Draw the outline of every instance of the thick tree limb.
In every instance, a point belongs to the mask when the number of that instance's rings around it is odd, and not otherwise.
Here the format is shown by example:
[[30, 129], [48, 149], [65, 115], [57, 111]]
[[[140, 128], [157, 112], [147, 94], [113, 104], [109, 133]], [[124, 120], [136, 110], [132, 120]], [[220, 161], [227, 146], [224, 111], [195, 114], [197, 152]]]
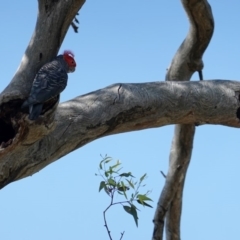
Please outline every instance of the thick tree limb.
[[[195, 128], [194, 124], [182, 125], [175, 125], [175, 133], [171, 148], [169, 172], [166, 177], [165, 185], [159, 199], [158, 204], [154, 218], [154, 224], [153, 239], [158, 240], [163, 239], [164, 220], [166, 215], [166, 239], [171, 240], [180, 240], [180, 225], [182, 202], [183, 187], [188, 165], [191, 157]], [[195, 71], [201, 72], [203, 67], [202, 56], [209, 43], [212, 36], [214, 26], [212, 13], [210, 6], [206, 0], [182, 0], [183, 5], [189, 18], [190, 24], [190, 30], [185, 40], [181, 45], [173, 59], [166, 76], [166, 80], [189, 80]]]
[[[59, 105], [54, 122], [55, 128], [50, 134], [47, 130], [48, 126], [43, 124], [45, 116], [35, 122], [26, 122], [27, 116], [18, 121], [19, 126], [11, 144], [5, 148], [0, 148], [0, 188], [1, 188], [14, 181], [33, 174], [72, 151], [92, 141], [104, 136], [125, 132], [163, 126], [171, 124], [220, 124], [232, 127], [240, 128], [240, 83], [233, 81], [216, 80], [214, 81], [188, 82], [158, 82], [135, 84], [116, 84], [108, 87], [76, 98], [72, 100]], [[46, 128], [46, 136], [44, 136], [43, 128]]]

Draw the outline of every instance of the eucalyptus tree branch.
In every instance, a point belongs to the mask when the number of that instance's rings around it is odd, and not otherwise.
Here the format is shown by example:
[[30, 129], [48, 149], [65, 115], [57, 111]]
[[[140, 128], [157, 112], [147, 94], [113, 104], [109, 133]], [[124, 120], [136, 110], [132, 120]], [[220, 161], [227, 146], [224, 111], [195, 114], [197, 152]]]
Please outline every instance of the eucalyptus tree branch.
[[[154, 224], [153, 239], [160, 240], [163, 238], [163, 233], [165, 216], [167, 216], [166, 223], [166, 239], [171, 240], [180, 240], [180, 225], [182, 202], [182, 195], [187, 169], [191, 156], [195, 128], [194, 124], [182, 125], [175, 125], [175, 133], [171, 148], [169, 171], [166, 177], [165, 185], [159, 199], [158, 206], [155, 213], [154, 220]], [[190, 23], [190, 29], [186, 38], [179, 48], [173, 59], [166, 75], [166, 80], [174, 81], [177, 80], [189, 80], [194, 72], [198, 71], [200, 76], [200, 80], [202, 80], [202, 71], [203, 65], [202, 56], [209, 43], [212, 36], [214, 27], [213, 18], [210, 6], [206, 0], [181, 0], [188, 16]]]
[[[76, 98], [63, 103], [58, 106], [50, 133], [48, 125], [44, 123], [48, 113], [47, 111], [39, 120], [33, 122], [29, 122], [26, 114], [20, 112], [16, 113], [19, 119], [12, 117], [12, 121], [18, 121], [18, 128], [15, 127], [12, 138], [12, 142], [9, 146], [0, 148], [0, 188], [1, 188], [12, 182], [31, 175], [39, 171], [51, 163], [92, 141], [105, 136], [120, 133], [163, 126], [171, 124], [193, 124], [197, 125], [206, 124], [218, 124], [240, 128], [240, 82], [235, 81], [217, 80], [211, 81], [177, 82], [154, 82], [134, 84], [116, 84]], [[7, 142], [8, 133], [2, 137], [6, 137]]]
[[[21, 148], [17, 148], [22, 144], [19, 142], [15, 142], [26, 133], [31, 141], [36, 141], [47, 135], [54, 130], [55, 123], [54, 118], [54, 114], [57, 107], [58, 97], [54, 98], [44, 105], [44, 118], [41, 124], [34, 124], [27, 121], [23, 121], [22, 117], [23, 115], [20, 110], [21, 105], [28, 95], [34, 78], [36, 73], [40, 68], [43, 65], [57, 55], [57, 54], [69, 27], [73, 19], [86, 0], [51, 1], [45, 0], [38, 0], [38, 13], [36, 25], [31, 39], [15, 75], [9, 84], [0, 95], [0, 166], [1, 164], [0, 176], [1, 180], [5, 170], [9, 171], [8, 179], [3, 181], [10, 182], [15, 178], [9, 169], [9, 168], [12, 163], [11, 152], [12, 150], [14, 156]], [[34, 158], [33, 155], [25, 166], [30, 165]], [[4, 158], [6, 152], [8, 152], [8, 157]], [[18, 165], [16, 157], [14, 165]], [[20, 163], [19, 168], [23, 167], [22, 163]], [[26, 140], [25, 145], [30, 143]]]
[[36, 73], [42, 65], [49, 61], [56, 56], [58, 52], [69, 27], [72, 21], [86, 0], [51, 1], [43, 0], [38, 0], [38, 15], [35, 29], [17, 71], [10, 83], [0, 95], [0, 104], [2, 104], [17, 99], [23, 99], [28, 96], [32, 83]]
[[0, 95], [0, 147], [5, 148], [14, 142], [15, 136], [20, 133], [18, 132], [21, 124], [21, 132], [24, 132], [24, 129], [36, 139], [39, 139], [44, 136], [53, 131], [55, 125], [54, 120], [54, 115], [59, 98], [57, 97], [44, 104], [44, 115], [45, 117], [41, 124], [30, 126], [26, 120], [24, 125], [20, 123], [22, 115], [20, 109], [23, 102], [27, 97], [30, 91], [35, 74], [40, 68], [44, 64], [57, 55], [57, 54], [68, 29], [75, 16], [86, 0], [51, 1], [45, 0], [38, 0], [38, 13], [37, 20], [34, 32], [16, 73], [9, 84]]

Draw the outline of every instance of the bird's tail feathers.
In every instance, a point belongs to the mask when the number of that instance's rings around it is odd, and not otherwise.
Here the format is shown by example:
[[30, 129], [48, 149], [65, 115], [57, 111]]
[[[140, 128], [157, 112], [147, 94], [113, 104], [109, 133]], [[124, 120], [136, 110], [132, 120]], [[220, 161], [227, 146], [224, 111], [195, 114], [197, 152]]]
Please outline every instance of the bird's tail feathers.
[[42, 110], [43, 104], [33, 104], [35, 105], [31, 105], [29, 109], [29, 117], [27, 117], [31, 120], [36, 120], [39, 116], [40, 115]]
[[21, 107], [22, 110], [24, 110], [29, 107], [29, 103], [28, 100], [25, 100]]

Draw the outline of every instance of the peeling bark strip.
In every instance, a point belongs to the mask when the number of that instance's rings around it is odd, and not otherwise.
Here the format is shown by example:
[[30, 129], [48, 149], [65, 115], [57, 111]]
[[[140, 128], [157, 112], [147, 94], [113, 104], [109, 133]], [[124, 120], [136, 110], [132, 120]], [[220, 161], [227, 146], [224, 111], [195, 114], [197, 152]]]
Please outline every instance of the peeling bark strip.
[[[166, 179], [165, 185], [159, 199], [153, 222], [154, 222], [153, 240], [162, 240], [163, 238], [164, 221], [166, 217], [166, 240], [180, 240], [180, 226], [182, 203], [183, 188], [187, 170], [191, 157], [195, 128], [194, 124], [182, 124], [175, 126], [175, 134], [173, 139], [169, 161], [169, 170]], [[185, 81], [190, 79], [195, 70], [199, 72], [200, 80], [202, 80], [202, 71], [203, 65], [202, 56], [209, 43], [213, 33], [214, 23], [210, 5], [206, 0], [182, 0], [183, 6], [188, 16], [190, 23], [190, 29], [186, 38], [179, 48], [175, 56], [174, 57], [166, 75], [166, 80], [171, 81], [181, 80]]]
[[[60, 104], [57, 109], [55, 120], [52, 114], [46, 113], [39, 121], [33, 122], [29, 122], [26, 115], [20, 112], [16, 115], [20, 116], [19, 120], [12, 118], [10, 123], [17, 121], [18, 127], [16, 131], [11, 144], [5, 148], [0, 148], [0, 189], [9, 183], [33, 174], [72, 151], [92, 141], [104, 136], [125, 132], [163, 126], [171, 124], [220, 124], [228, 126], [240, 128], [240, 122], [237, 116], [237, 112], [240, 107], [239, 97], [240, 87], [240, 82], [219, 80], [213, 81], [189, 82], [158, 82], [135, 84], [122, 84], [119, 90], [120, 83], [76, 98], [70, 101]], [[7, 134], [5, 141], [7, 141], [9, 136]]]

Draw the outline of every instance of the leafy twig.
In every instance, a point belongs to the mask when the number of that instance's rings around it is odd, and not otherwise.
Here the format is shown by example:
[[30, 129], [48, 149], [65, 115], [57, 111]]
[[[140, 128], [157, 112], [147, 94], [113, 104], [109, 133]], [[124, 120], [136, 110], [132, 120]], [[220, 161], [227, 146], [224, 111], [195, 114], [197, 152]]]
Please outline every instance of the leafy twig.
[[[120, 204], [126, 212], [133, 216], [136, 226], [138, 226], [138, 220], [137, 207], [133, 204], [136, 202], [142, 206], [153, 207], [145, 201], [152, 201], [147, 195], [151, 192], [147, 191], [144, 195], [139, 193], [139, 188], [145, 186], [142, 183], [148, 175], [145, 174], [140, 177], [139, 181], [134, 181], [134, 177], [131, 172], [127, 172], [119, 173], [122, 169], [120, 161], [117, 161], [114, 165], [107, 166], [112, 160], [112, 158], [105, 156], [99, 165], [99, 174], [94, 174], [99, 176], [103, 179], [100, 183], [99, 188], [99, 193], [103, 188], [107, 194], [110, 198], [110, 203], [104, 211], [103, 210], [104, 226], [105, 226], [110, 240], [112, 240], [111, 232], [108, 226], [106, 215], [106, 212], [114, 205]], [[124, 196], [126, 200], [124, 201], [114, 202], [114, 193]], [[127, 191], [134, 190], [129, 199]], [[124, 230], [121, 234], [120, 240], [121, 240], [125, 232]]]

